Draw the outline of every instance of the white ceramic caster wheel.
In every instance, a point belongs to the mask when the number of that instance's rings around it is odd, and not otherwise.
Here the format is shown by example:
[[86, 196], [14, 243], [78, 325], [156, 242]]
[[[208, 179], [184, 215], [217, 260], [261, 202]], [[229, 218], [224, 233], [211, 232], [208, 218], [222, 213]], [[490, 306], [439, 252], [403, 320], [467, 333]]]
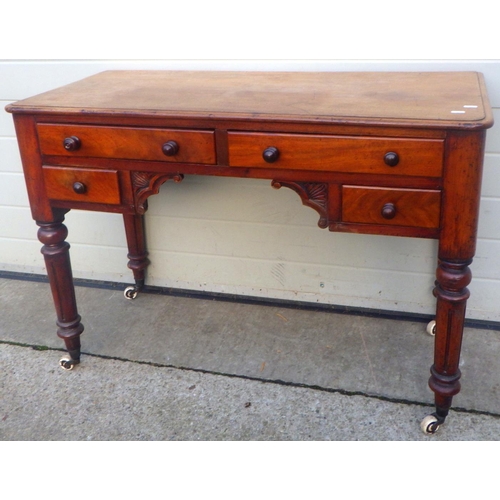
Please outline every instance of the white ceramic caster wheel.
[[420, 425], [422, 430], [425, 434], [431, 435], [436, 433], [438, 430], [440, 426], [439, 419], [434, 415], [427, 415], [422, 421]]
[[128, 286], [124, 291], [124, 297], [129, 300], [132, 300], [136, 298], [138, 294], [138, 291], [135, 286]]
[[436, 330], [436, 322], [437, 321], [433, 320], [429, 322], [426, 328], [427, 333], [432, 336], [435, 336]]
[[68, 371], [73, 369], [75, 364], [74, 361], [67, 357], [64, 357], [60, 359], [59, 364], [61, 368]]

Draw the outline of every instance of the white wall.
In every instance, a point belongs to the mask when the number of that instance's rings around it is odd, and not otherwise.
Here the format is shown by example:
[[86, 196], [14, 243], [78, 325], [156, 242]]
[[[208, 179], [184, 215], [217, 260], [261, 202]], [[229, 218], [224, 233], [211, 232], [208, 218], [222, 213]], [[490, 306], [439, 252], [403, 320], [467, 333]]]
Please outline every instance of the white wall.
[[[165, 183], [159, 195], [150, 198], [146, 222], [151, 262], [146, 283], [153, 285], [354, 306], [405, 312], [434, 313], [434, 299], [431, 293], [434, 280], [437, 244], [430, 240], [334, 233], [317, 228], [318, 213], [301, 205], [299, 197], [289, 189], [273, 190], [269, 181], [188, 176], [181, 184]], [[247, 61], [229, 62], [207, 61], [29, 61], [0, 61], [0, 270], [29, 273], [44, 273], [44, 265], [36, 235], [36, 225], [31, 219], [11, 116], [2, 110], [8, 103], [54, 88], [106, 69], [203, 69], [329, 71], [396, 71], [471, 70], [484, 72], [496, 120], [500, 125], [500, 61], [319, 61]], [[472, 266], [473, 279], [467, 317], [500, 322], [500, 129], [499, 125], [488, 131], [477, 255]], [[127, 266], [125, 238], [120, 215], [72, 211], [67, 217], [74, 275], [81, 278], [133, 282]]]

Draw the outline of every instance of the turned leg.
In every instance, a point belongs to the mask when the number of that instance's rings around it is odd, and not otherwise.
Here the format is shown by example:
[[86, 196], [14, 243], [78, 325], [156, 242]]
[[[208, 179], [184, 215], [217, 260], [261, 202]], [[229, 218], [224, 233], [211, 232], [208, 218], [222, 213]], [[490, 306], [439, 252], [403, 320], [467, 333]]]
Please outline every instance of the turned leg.
[[434, 363], [431, 368], [431, 376], [429, 380], [429, 386], [435, 392], [436, 417], [433, 422], [428, 419], [429, 429], [423, 429], [431, 434], [444, 422], [452, 403], [452, 399], [460, 390], [460, 374], [459, 364], [466, 308], [466, 304], [469, 294], [467, 287], [471, 280], [471, 272], [468, 266], [473, 260], [469, 259], [460, 261], [440, 261], [436, 273], [437, 280], [434, 292], [437, 299], [436, 328], [435, 335]]
[[125, 293], [125, 297], [131, 299], [135, 298], [138, 292], [143, 288], [145, 281], [145, 270], [150, 263], [146, 249], [144, 225], [144, 215], [123, 214], [128, 248], [129, 252], [127, 256], [129, 259], [128, 266], [133, 272], [135, 282], [135, 286], [126, 288]]
[[67, 227], [63, 224], [64, 218], [64, 213], [56, 212], [54, 221], [48, 222], [36, 222], [39, 227], [38, 237], [43, 246], [41, 250], [44, 258], [57, 315], [57, 335], [64, 340], [66, 348], [70, 356], [69, 360], [61, 360], [61, 366], [70, 370], [76, 364], [80, 362], [80, 336], [84, 329], [79, 316], [77, 309], [69, 252], [70, 245], [65, 240], [68, 234]]
[[485, 133], [472, 131], [449, 131], [446, 138], [443, 173], [443, 191], [441, 211], [438, 263], [434, 293], [437, 299], [437, 307], [434, 356], [429, 385], [435, 394], [436, 413], [425, 418], [421, 426], [425, 432], [434, 433], [446, 417], [451, 406], [453, 396], [460, 391], [460, 375], [459, 364], [467, 299], [470, 295], [467, 287], [471, 280], [470, 264], [475, 253], [480, 197], [482, 167], [485, 139]]

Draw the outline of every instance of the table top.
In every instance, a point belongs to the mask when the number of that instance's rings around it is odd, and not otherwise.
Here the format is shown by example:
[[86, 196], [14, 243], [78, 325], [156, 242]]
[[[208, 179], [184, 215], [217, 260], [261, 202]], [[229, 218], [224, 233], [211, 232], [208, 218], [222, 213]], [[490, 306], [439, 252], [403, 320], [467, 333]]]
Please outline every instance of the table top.
[[474, 72], [254, 72], [202, 71], [160, 71], [124, 70], [120, 71], [106, 71], [65, 86], [9, 105], [6, 110], [16, 113], [82, 113], [181, 116], [211, 118], [231, 118], [338, 123], [384, 123], [418, 126], [473, 128], [488, 128], [493, 122], [482, 74]]

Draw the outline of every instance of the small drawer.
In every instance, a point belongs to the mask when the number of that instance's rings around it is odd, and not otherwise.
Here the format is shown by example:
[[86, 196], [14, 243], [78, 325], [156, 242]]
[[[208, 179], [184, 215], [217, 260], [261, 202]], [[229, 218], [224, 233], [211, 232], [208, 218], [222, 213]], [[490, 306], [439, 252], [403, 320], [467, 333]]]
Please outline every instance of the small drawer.
[[56, 200], [87, 202], [119, 205], [121, 201], [118, 174], [118, 172], [113, 170], [96, 170], [80, 168], [73, 168], [44, 166], [43, 169], [48, 198]]
[[440, 139], [397, 138], [291, 134], [275, 134], [228, 132], [229, 166], [242, 167], [271, 168], [376, 174], [414, 176], [441, 177], [444, 149], [444, 141]]
[[39, 124], [37, 128], [41, 150], [43, 155], [90, 157], [105, 158], [193, 163], [215, 164], [216, 159], [214, 136], [214, 131], [143, 128], [92, 126], [57, 124]]
[[428, 228], [438, 228], [440, 219], [441, 192], [434, 190], [419, 190], [350, 186], [342, 186], [342, 222], [391, 225]]

